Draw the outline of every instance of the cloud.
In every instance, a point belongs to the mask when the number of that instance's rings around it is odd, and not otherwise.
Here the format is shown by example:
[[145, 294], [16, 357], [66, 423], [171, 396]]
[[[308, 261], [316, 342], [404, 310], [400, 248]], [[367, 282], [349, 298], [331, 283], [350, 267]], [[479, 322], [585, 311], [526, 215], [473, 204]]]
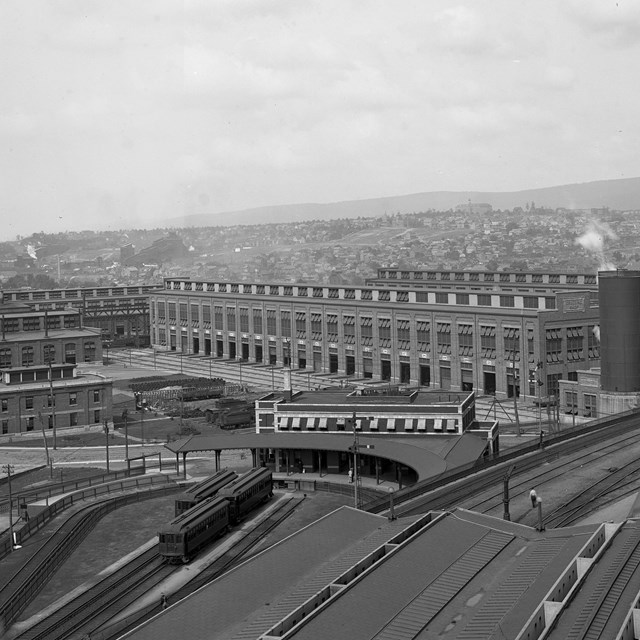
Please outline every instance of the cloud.
[[583, 29], [588, 33], [604, 39], [611, 43], [627, 46], [637, 45], [640, 37], [640, 5], [634, 0], [571, 0], [565, 3], [559, 3], [569, 18], [574, 20]]

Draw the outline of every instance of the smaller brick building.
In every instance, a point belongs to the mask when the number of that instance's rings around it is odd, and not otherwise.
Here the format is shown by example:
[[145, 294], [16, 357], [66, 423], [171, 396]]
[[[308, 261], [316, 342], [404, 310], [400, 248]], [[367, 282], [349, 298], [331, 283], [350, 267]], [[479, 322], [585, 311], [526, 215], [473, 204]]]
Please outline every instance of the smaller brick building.
[[102, 362], [102, 348], [99, 329], [83, 327], [80, 312], [72, 309], [53, 311], [35, 311], [26, 304], [11, 302], [0, 304], [0, 435], [16, 434], [39, 430], [104, 423], [112, 418], [112, 381], [98, 374], [78, 374], [77, 362]]

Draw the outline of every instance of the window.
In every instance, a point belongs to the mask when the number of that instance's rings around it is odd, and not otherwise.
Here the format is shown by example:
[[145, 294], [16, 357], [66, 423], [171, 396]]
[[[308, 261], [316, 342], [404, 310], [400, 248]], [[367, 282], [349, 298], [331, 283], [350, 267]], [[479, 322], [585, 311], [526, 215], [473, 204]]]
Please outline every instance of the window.
[[556, 309], [556, 298], [554, 297], [546, 297], [544, 298], [545, 302], [545, 309], [549, 310], [553, 310]]
[[473, 325], [460, 324], [458, 327], [458, 339], [459, 355], [463, 356], [472, 357], [473, 355]]
[[456, 304], [463, 305], [469, 305], [469, 294], [463, 293], [456, 293]]
[[355, 318], [354, 316], [343, 316], [342, 320], [343, 322], [343, 331], [344, 339], [345, 343], [350, 344], [354, 344], [355, 342], [356, 331]]
[[312, 339], [317, 341], [322, 340], [323, 335], [322, 326], [322, 315], [318, 313], [311, 313], [311, 325]]
[[29, 366], [34, 364], [34, 347], [30, 346], [22, 347], [21, 354], [22, 352], [22, 366]]
[[94, 423], [96, 423], [96, 424], [100, 423], [100, 410], [94, 410]]
[[491, 295], [489, 294], [477, 294], [477, 302], [478, 306], [491, 306]]
[[192, 304], [190, 305], [191, 309], [191, 316], [192, 322], [197, 323], [199, 322], [199, 306], [196, 304]]
[[547, 329], [545, 333], [545, 342], [546, 362], [551, 363], [557, 363], [562, 361], [562, 335], [560, 329]]
[[291, 337], [291, 311], [281, 311], [281, 319], [280, 317], [281, 325], [281, 335], [285, 337]]
[[1, 402], [1, 411], [3, 412], [7, 412], [8, 410], [8, 399], [2, 399]]
[[566, 327], [567, 349], [567, 361], [575, 361], [584, 360], [584, 333], [582, 327]]
[[361, 344], [364, 346], [371, 346], [373, 342], [373, 335], [372, 318], [368, 317], [360, 317], [360, 326]]
[[244, 333], [249, 333], [249, 308], [239, 308], [240, 331]]
[[172, 324], [176, 324], [176, 304], [173, 302], [168, 302], [168, 311], [169, 323]]
[[76, 363], [76, 343], [66, 343], [65, 346], [65, 363], [72, 364]]
[[3, 326], [3, 330], [8, 333], [9, 332], [17, 332], [20, 330], [19, 325], [19, 320], [16, 318], [5, 318], [2, 320]]
[[391, 339], [391, 320], [384, 318], [378, 318], [378, 335], [381, 347], [389, 347]]
[[0, 350], [0, 368], [10, 368], [12, 364], [12, 354], [10, 348], [4, 348]]
[[24, 331], [36, 331], [40, 330], [40, 318], [36, 317], [25, 317], [22, 322]]
[[520, 362], [520, 328], [515, 328], [503, 327], [504, 355], [505, 360], [512, 362]]
[[430, 352], [430, 322], [418, 320], [416, 324], [417, 334], [418, 350], [422, 352]]
[[437, 304], [448, 304], [448, 293], [438, 292], [436, 292], [435, 296], [435, 300]]
[[398, 345], [399, 348], [404, 349], [410, 349], [410, 324], [409, 320], [398, 320], [396, 326]]
[[34, 417], [28, 417], [26, 420], [26, 430], [29, 431], [33, 431], [34, 429], [34, 421], [35, 421]]
[[500, 306], [503, 307], [514, 307], [515, 305], [515, 300], [514, 296], [506, 295], [501, 295], [500, 298]]
[[28, 409], [33, 409], [34, 405], [34, 397], [32, 396], [26, 396], [25, 399], [25, 408]]
[[51, 364], [55, 363], [56, 359], [56, 352], [55, 345], [52, 344], [48, 344], [43, 346], [43, 362], [46, 364]]
[[302, 339], [306, 338], [306, 316], [305, 312], [296, 312], [296, 321], [295, 319], [296, 327], [296, 338]]
[[87, 342], [84, 346], [84, 362], [91, 362], [95, 361], [96, 357], [96, 346], [94, 342]]
[[588, 417], [597, 418], [597, 400], [596, 395], [588, 394], [584, 393], [584, 416]]
[[93, 390], [93, 402], [100, 402], [100, 391], [98, 390]]
[[47, 406], [50, 407], [55, 406], [55, 396], [53, 396], [50, 394], [48, 394], [47, 397]]
[[236, 332], [236, 312], [235, 307], [226, 307], [227, 325], [227, 331]]
[[565, 394], [565, 413], [570, 414], [577, 415], [578, 411], [578, 404], [577, 393], [572, 391], [566, 391]]
[[331, 342], [337, 342], [338, 338], [338, 319], [337, 315], [329, 314], [326, 319], [327, 331], [327, 339]]
[[69, 414], [69, 422], [70, 426], [76, 426], [78, 423], [78, 414], [74, 412]]
[[3, 435], [8, 433], [9, 421], [7, 420], [2, 420], [2, 433]]
[[436, 325], [437, 335], [437, 352], [440, 354], [451, 354], [451, 324], [449, 323], [438, 322]]
[[491, 326], [480, 326], [480, 339], [481, 357], [489, 359], [495, 359], [496, 355], [496, 328]]
[[69, 405], [77, 405], [77, 392], [70, 392], [69, 395]]
[[536, 296], [524, 296], [523, 299], [523, 304], [524, 308], [533, 309], [537, 309], [538, 307], [538, 297]]
[[277, 336], [276, 314], [276, 310], [267, 310], [266, 314], [267, 318], [267, 334], [273, 336]]
[[255, 334], [261, 335], [263, 332], [263, 318], [261, 309], [253, 309], [253, 330]]
[[224, 329], [224, 325], [223, 310], [222, 306], [214, 306], [214, 329], [221, 331]]
[[186, 303], [179, 303], [179, 313], [181, 324], [186, 323], [188, 319], [188, 308]]

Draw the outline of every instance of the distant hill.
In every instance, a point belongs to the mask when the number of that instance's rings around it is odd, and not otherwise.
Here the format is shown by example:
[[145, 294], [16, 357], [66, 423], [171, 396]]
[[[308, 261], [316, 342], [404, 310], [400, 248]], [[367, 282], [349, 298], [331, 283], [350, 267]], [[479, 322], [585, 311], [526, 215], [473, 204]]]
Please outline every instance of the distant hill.
[[312, 220], [363, 217], [376, 217], [388, 214], [422, 212], [432, 209], [445, 211], [470, 201], [488, 203], [495, 209], [512, 209], [534, 201], [537, 207], [580, 209], [608, 207], [617, 210], [640, 209], [640, 177], [614, 180], [606, 180], [511, 192], [449, 191], [428, 192], [406, 195], [319, 204], [315, 203], [276, 205], [213, 214], [198, 214], [167, 220], [161, 224], [171, 227], [186, 227], [248, 225], [270, 223], [283, 223]]

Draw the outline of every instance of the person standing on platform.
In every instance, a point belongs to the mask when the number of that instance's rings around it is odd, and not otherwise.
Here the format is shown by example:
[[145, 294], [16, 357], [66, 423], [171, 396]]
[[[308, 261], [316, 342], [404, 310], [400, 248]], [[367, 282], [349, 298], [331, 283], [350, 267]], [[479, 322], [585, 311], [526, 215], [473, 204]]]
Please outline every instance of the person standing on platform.
[[351, 468], [349, 468], [348, 475], [349, 479], [349, 483], [352, 483], [353, 481], [353, 469]]
[[537, 502], [538, 498], [535, 489], [532, 488], [529, 495], [531, 500], [532, 508], [534, 508], [537, 506]]

